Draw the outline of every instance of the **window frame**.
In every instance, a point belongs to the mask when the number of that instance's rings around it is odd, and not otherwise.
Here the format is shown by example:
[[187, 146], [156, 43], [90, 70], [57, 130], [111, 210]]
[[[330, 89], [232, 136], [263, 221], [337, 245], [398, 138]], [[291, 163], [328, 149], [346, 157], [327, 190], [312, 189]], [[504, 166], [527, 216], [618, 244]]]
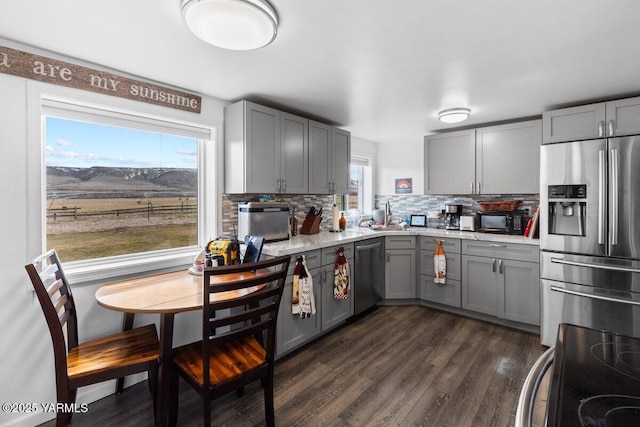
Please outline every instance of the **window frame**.
[[27, 247], [30, 258], [45, 251], [46, 239], [46, 172], [44, 139], [46, 103], [52, 103], [59, 106], [68, 105], [72, 111], [75, 105], [82, 115], [88, 111], [103, 112], [106, 117], [122, 118], [147, 123], [161, 123], [177, 129], [193, 129], [209, 135], [208, 140], [198, 138], [198, 244], [194, 246], [70, 262], [64, 263], [66, 275], [72, 283], [102, 282], [106, 279], [152, 272], [157, 273], [174, 270], [188, 266], [211, 236], [217, 235], [219, 210], [220, 172], [219, 167], [220, 150], [217, 141], [219, 137], [219, 126], [206, 125], [188, 120], [186, 116], [193, 114], [156, 106], [147, 106], [137, 102], [94, 93], [37, 82], [30, 82], [28, 89], [28, 119], [27, 138], [28, 142], [27, 165], [28, 200], [27, 213], [28, 238]]

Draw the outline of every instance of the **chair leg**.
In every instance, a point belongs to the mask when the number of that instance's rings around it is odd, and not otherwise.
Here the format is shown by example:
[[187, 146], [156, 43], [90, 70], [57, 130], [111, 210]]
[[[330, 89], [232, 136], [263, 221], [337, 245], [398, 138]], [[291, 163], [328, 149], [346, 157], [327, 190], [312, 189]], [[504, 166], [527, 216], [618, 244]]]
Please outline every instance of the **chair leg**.
[[[74, 403], [75, 401], [77, 389], [58, 388], [57, 393], [57, 402], [66, 406]], [[66, 427], [70, 424], [73, 411], [69, 412], [59, 411], [56, 416], [56, 427]]]
[[174, 427], [177, 425], [179, 397], [179, 377], [177, 369], [175, 366], [173, 366], [170, 373], [171, 377], [169, 383], [169, 397], [168, 420], [168, 425]]
[[158, 379], [158, 364], [156, 361], [150, 368], [148, 372], [148, 377], [149, 387], [152, 395], [153, 403], [154, 416], [154, 420], [157, 424], [157, 411]]
[[204, 417], [204, 426], [210, 427], [211, 423], [211, 401], [209, 393], [206, 390], [203, 396], [203, 403], [204, 409], [203, 407], [204, 413], [203, 412]]
[[266, 425], [269, 427], [275, 427], [274, 399], [273, 380], [273, 367], [271, 366], [267, 375], [263, 380], [265, 412]]
[[241, 388], [236, 389], [236, 394], [238, 398], [242, 397], [244, 394], [244, 386], [240, 387]]

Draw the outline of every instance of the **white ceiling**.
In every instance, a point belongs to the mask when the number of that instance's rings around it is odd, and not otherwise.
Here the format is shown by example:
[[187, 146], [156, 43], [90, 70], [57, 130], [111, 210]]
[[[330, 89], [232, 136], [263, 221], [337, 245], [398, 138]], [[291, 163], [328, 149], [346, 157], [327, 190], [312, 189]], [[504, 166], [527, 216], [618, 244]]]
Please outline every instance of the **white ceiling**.
[[453, 127], [437, 121], [438, 110], [454, 107], [469, 107], [473, 114], [464, 126], [535, 116], [548, 109], [604, 98], [640, 94], [640, 0], [271, 0], [280, 18], [279, 34], [272, 44], [258, 51], [238, 52], [226, 51], [208, 45], [193, 36], [182, 23], [179, 0], [111, 0], [102, 2], [82, 0], [0, 0], [0, 36], [151, 80], [230, 101], [251, 99], [345, 127], [356, 137], [383, 143], [419, 142], [426, 133]]

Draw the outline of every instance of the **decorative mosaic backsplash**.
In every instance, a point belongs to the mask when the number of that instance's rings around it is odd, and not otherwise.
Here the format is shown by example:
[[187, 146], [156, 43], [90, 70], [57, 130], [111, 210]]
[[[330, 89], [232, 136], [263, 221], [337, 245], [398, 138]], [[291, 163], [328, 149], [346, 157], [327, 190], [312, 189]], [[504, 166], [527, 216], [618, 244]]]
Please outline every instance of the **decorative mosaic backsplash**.
[[444, 210], [446, 204], [459, 204], [463, 206], [463, 215], [473, 215], [478, 211], [482, 210], [478, 202], [488, 200], [494, 201], [507, 200], [516, 200], [520, 201], [518, 210], [528, 210], [532, 216], [539, 204], [539, 196], [535, 194], [517, 195], [519, 194], [504, 194], [502, 195], [494, 195], [462, 196], [430, 195], [375, 195], [375, 202], [376, 208], [383, 209], [386, 202], [389, 201], [394, 219], [401, 218], [406, 215], [410, 217], [411, 214], [426, 214], [430, 211], [440, 211]]
[[[503, 200], [520, 200], [519, 210], [529, 209], [532, 215], [539, 204], [539, 196], [535, 194], [520, 195], [516, 194], [503, 195], [466, 196], [462, 197], [438, 195], [375, 195], [375, 208], [384, 209], [385, 201], [389, 201], [394, 219], [399, 219], [406, 215], [417, 214], [425, 214], [429, 211], [443, 210], [446, 203], [463, 205], [463, 214], [474, 214], [481, 209], [477, 201], [492, 200], [496, 201]], [[321, 224], [321, 229], [326, 230], [330, 228], [332, 223], [332, 212], [333, 196], [329, 195], [269, 195], [280, 201], [288, 202], [295, 211], [299, 226], [301, 226], [308, 210], [312, 205], [318, 209], [323, 208], [323, 220]], [[222, 225], [223, 233], [233, 233], [238, 223], [237, 204], [252, 201], [258, 201], [266, 195], [250, 194], [243, 195], [231, 194], [222, 194]], [[440, 224], [433, 224], [435, 228]]]
[[[333, 195], [267, 195], [272, 196], [278, 201], [288, 202], [291, 208], [295, 210], [295, 214], [298, 221], [298, 227], [301, 226], [310, 207], [314, 206], [318, 209], [323, 208], [323, 219], [320, 225], [321, 230], [326, 230], [330, 228], [332, 223], [332, 217]], [[266, 196], [258, 194], [223, 194], [222, 199], [222, 229], [225, 234], [232, 233], [238, 224], [238, 210], [237, 205], [240, 203], [261, 201], [260, 198]]]

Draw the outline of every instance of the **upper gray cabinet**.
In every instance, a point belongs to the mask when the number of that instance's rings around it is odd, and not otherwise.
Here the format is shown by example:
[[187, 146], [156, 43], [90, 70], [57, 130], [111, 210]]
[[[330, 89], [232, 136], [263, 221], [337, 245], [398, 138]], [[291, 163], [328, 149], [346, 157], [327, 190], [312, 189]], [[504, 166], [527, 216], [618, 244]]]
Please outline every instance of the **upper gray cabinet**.
[[539, 189], [539, 153], [542, 137], [542, 127], [540, 119], [508, 124], [425, 136], [425, 194], [491, 194], [514, 193], [537, 193]]
[[640, 133], [640, 97], [611, 101], [554, 110], [543, 113], [543, 144], [560, 142], [601, 138], [615, 136], [622, 136]]
[[298, 116], [246, 101], [241, 101], [225, 107], [225, 193], [266, 193], [317, 194], [348, 193], [350, 153], [350, 133], [339, 129]]
[[476, 129], [476, 183], [475, 194], [533, 193], [539, 193], [539, 177], [540, 149], [542, 137], [542, 124], [541, 119]]
[[467, 130], [425, 136], [424, 159], [424, 190], [426, 194], [471, 194], [475, 185], [475, 130]]
[[308, 120], [304, 118], [246, 101], [242, 101], [225, 107], [225, 193], [306, 193], [308, 186]]
[[351, 138], [349, 132], [321, 123], [309, 120], [309, 194], [348, 194], [349, 188], [349, 173]]

